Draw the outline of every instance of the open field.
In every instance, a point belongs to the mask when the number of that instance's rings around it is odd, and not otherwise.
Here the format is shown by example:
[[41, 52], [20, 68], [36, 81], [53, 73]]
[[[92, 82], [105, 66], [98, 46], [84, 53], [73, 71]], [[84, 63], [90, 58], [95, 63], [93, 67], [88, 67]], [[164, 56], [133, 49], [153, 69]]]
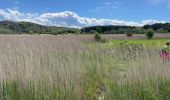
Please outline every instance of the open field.
[[[116, 34], [112, 35], [114, 34], [110, 35], [109, 34], [107, 35], [102, 35], [102, 38], [109, 40], [122, 40], [137, 39], [146, 39], [146, 36], [143, 34], [134, 34], [132, 38], [130, 37], [131, 38], [126, 38], [128, 37], [124, 34]], [[94, 41], [94, 35], [58, 35], [56, 36], [62, 38], [62, 37], [66, 38], [70, 38], [76, 40], [82, 41], [83, 42]], [[154, 39], [166, 39], [170, 38], [170, 34], [166, 33], [168, 34], [155, 34], [153, 38]]]
[[91, 42], [85, 43], [88, 45], [86, 46], [92, 47], [96, 47], [96, 45], [100, 46], [99, 45], [104, 48], [118, 47], [123, 43], [127, 42], [127, 44], [132, 44], [141, 45], [146, 48], [155, 49], [162, 49], [160, 48], [166, 44], [166, 42], [170, 41], [170, 39], [151, 39], [153, 40], [145, 39], [132, 39], [128, 40], [130, 39], [126, 40], [121, 40], [123, 39], [119, 40], [111, 40], [105, 43], [96, 44], [95, 42]]
[[[51, 35], [1, 35], [0, 38], [0, 99], [5, 100], [170, 100], [170, 67], [169, 62], [163, 63], [159, 56], [159, 46], [169, 40], [168, 39], [164, 39], [144, 40], [144, 35], [136, 35], [132, 38], [137, 40], [130, 40], [121, 35], [106, 35], [102, 37], [109, 39], [118, 39], [116, 40], [112, 40], [108, 43], [86, 43], [89, 42], [93, 42], [94, 40], [92, 35], [59, 35], [55, 36]], [[136, 43], [137, 44], [141, 43], [147, 46], [141, 48], [134, 48], [134, 50], [126, 50], [126, 48], [118, 47], [118, 46], [122, 39], [128, 39], [128, 42]], [[170, 38], [170, 35], [166, 34], [163, 35], [157, 34], [155, 38]], [[155, 42], [161, 43], [159, 45], [153, 46]]]

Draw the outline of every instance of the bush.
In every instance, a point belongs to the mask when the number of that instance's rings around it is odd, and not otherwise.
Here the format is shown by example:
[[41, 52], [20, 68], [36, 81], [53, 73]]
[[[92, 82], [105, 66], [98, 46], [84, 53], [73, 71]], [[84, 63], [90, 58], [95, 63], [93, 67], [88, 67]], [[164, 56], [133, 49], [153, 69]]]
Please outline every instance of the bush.
[[128, 37], [132, 37], [133, 35], [133, 33], [126, 33], [127, 38]]
[[95, 33], [94, 37], [96, 41], [101, 41], [101, 35], [99, 33]]
[[149, 29], [147, 30], [146, 30], [145, 34], [148, 39], [149, 39], [153, 38], [154, 34], [154, 30], [153, 29]]

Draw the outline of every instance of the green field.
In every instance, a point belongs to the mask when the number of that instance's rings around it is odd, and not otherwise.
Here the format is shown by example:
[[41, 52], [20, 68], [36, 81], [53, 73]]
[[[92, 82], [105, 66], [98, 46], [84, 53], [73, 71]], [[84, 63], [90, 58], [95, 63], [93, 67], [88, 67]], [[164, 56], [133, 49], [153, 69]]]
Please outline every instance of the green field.
[[74, 36], [56, 36], [46, 35], [42, 36], [37, 35], [5, 35], [0, 37], [0, 98], [3, 100], [170, 100], [170, 67], [169, 62], [165, 63], [160, 59], [159, 54], [159, 48], [170, 39], [137, 40], [127, 40], [127, 43], [142, 44], [145, 46], [141, 48], [135, 47], [121, 47], [120, 44], [124, 40], [110, 40], [105, 43], [97, 42], [93, 43], [92, 41], [84, 43], [80, 38], [80, 36], [72, 37]]
[[144, 39], [139, 39], [135, 40], [137, 39], [131, 39], [133, 40], [112, 40], [108, 41], [105, 43], [99, 43], [101, 44], [97, 43], [98, 44], [91, 42], [93, 43], [87, 43], [88, 46], [93, 46], [91, 47], [95, 46], [94, 47], [97, 45], [100, 45], [104, 47], [109, 47], [116, 46], [116, 47], [120, 46], [120, 44], [125, 42], [125, 41], [129, 44], [132, 44], [130, 43], [135, 44], [142, 44], [144, 47], [149, 48], [160, 48], [164, 45], [167, 44], [165, 43], [170, 41], [170, 39], [150, 39], [152, 40]]

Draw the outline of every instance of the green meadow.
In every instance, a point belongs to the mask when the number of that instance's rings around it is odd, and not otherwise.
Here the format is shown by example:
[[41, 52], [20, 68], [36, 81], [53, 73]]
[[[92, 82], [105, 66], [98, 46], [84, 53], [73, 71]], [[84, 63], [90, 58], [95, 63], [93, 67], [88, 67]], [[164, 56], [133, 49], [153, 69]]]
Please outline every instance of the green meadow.
[[[32, 35], [34, 36], [24, 35], [19, 36], [17, 35], [10, 35], [6, 36], [1, 36], [0, 40], [0, 98], [3, 100], [170, 100], [170, 69], [169, 62], [165, 63], [162, 60], [159, 56], [159, 48], [170, 39], [135, 40], [126, 40], [127, 46], [121, 46], [120, 44], [125, 42], [125, 40], [111, 40], [104, 43], [100, 42], [91, 42], [85, 43], [74, 38], [69, 36], [54, 36], [48, 35], [44, 36], [40, 36]], [[141, 43], [143, 47], [135, 46]], [[136, 45], [134, 45], [128, 45], [132, 43]]]
[[150, 39], [152, 40], [146, 39], [131, 39], [129, 40], [112, 40], [108, 41], [105, 43], [95, 43], [93, 42], [89, 43], [85, 43], [90, 47], [95, 47], [96, 45], [100, 45], [107, 48], [107, 47], [111, 47], [114, 46], [119, 47], [121, 44], [122, 43], [128, 42], [126, 43], [131, 44], [142, 44], [144, 47], [149, 48], [160, 48], [164, 45], [167, 44], [165, 43], [170, 41], [170, 39]]

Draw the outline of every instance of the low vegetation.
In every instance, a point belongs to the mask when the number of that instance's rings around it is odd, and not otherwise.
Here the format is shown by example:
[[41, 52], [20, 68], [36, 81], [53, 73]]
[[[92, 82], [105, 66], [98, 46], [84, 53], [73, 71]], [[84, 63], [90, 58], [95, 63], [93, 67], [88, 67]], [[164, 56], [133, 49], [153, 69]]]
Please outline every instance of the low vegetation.
[[153, 38], [154, 34], [154, 30], [153, 29], [149, 29], [145, 31], [147, 32], [145, 34], [148, 39], [149, 39]]
[[[84, 44], [84, 42], [77, 36], [68, 36], [36, 35], [32, 36], [24, 35], [19, 36], [15, 35], [2, 35], [0, 39], [0, 98], [3, 100], [73, 100], [144, 100], [170, 100], [170, 90], [169, 65], [163, 62], [159, 57], [158, 53], [159, 49], [160, 45], [166, 43], [167, 39], [147, 40], [128, 40], [124, 42], [120, 40], [114, 40], [107, 43], [98, 42], [92, 44], [88, 43]], [[151, 47], [149, 46], [156, 41], [159, 45], [159, 46], [151, 45], [155, 47]]]
[[99, 33], [95, 33], [94, 38], [96, 41], [101, 41], [101, 35]]
[[127, 38], [128, 37], [132, 37], [133, 35], [133, 33], [126, 33]]

